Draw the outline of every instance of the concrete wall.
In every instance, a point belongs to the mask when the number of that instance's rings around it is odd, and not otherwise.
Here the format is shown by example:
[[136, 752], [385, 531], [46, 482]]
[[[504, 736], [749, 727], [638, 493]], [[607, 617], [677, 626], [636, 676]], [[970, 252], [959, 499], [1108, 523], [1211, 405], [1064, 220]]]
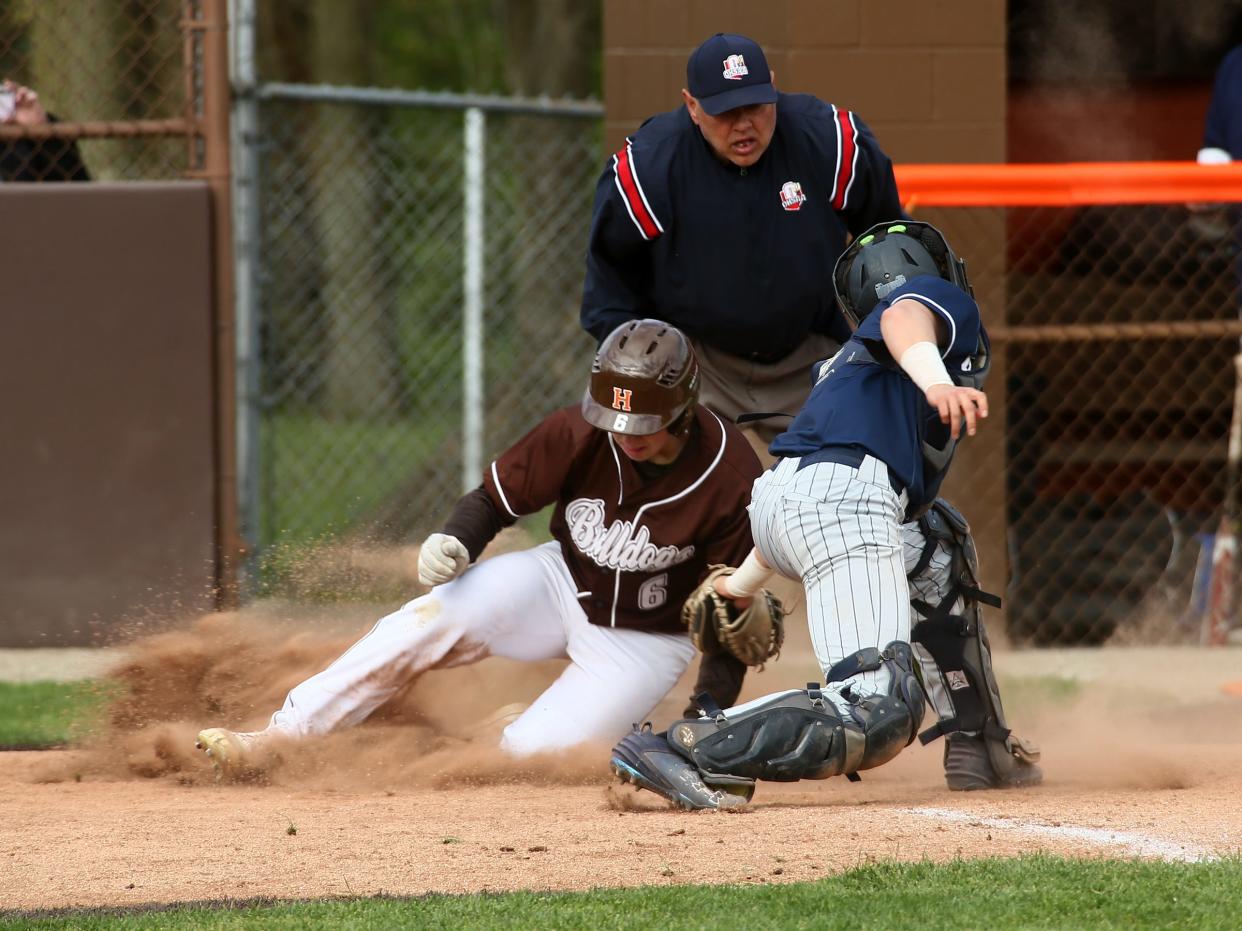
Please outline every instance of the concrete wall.
[[113, 639], [128, 622], [212, 608], [215, 571], [214, 388], [210, 218], [207, 186], [196, 182], [155, 184], [0, 184], [0, 398], [4, 427], [0, 465], [0, 646], [84, 645]]

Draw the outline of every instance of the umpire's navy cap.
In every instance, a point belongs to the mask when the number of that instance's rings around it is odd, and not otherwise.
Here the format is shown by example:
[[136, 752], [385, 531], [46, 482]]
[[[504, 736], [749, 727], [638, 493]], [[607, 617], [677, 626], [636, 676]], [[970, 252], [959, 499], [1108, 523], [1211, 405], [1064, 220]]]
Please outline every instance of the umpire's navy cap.
[[776, 103], [777, 92], [771, 81], [771, 75], [763, 50], [754, 40], [738, 35], [718, 33], [705, 41], [691, 54], [687, 64], [688, 90], [699, 102], [704, 111], [714, 116], [734, 108], [756, 104]]

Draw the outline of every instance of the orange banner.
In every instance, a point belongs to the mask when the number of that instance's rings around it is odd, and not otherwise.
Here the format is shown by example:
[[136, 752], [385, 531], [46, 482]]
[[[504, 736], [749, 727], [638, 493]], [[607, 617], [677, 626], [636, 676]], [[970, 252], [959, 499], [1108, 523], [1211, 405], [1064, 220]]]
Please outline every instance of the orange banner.
[[1192, 162], [1103, 162], [1095, 163], [1021, 164], [897, 164], [894, 168], [899, 191], [907, 210], [934, 207], [1068, 206], [1090, 204], [1140, 204], [1206, 202], [1242, 202], [1242, 161], [1224, 165], [1202, 165]]

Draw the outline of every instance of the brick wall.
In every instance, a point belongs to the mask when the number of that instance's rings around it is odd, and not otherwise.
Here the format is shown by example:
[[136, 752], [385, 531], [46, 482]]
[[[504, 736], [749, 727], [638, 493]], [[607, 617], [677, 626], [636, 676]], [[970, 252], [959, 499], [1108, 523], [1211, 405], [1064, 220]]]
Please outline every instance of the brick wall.
[[740, 0], [604, 0], [604, 87], [606, 106], [606, 143], [610, 152], [647, 116], [679, 105], [688, 52], [716, 31], [748, 35], [762, 43], [781, 90], [811, 93], [855, 111], [869, 124], [893, 160], [908, 162], [993, 162], [1005, 159], [1006, 79], [1005, 4], [989, 0]]

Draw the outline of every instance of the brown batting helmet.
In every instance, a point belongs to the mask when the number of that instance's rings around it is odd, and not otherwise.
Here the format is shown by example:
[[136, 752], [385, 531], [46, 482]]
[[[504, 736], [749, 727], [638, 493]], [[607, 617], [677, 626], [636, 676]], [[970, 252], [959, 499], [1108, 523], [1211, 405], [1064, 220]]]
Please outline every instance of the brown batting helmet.
[[605, 431], [634, 435], [649, 435], [667, 427], [675, 435], [682, 435], [688, 428], [699, 393], [699, 375], [697, 359], [688, 339], [676, 328], [659, 320], [641, 319], [624, 323], [607, 336], [600, 346], [595, 358], [589, 385], [582, 402], [582, 415], [591, 424]]

